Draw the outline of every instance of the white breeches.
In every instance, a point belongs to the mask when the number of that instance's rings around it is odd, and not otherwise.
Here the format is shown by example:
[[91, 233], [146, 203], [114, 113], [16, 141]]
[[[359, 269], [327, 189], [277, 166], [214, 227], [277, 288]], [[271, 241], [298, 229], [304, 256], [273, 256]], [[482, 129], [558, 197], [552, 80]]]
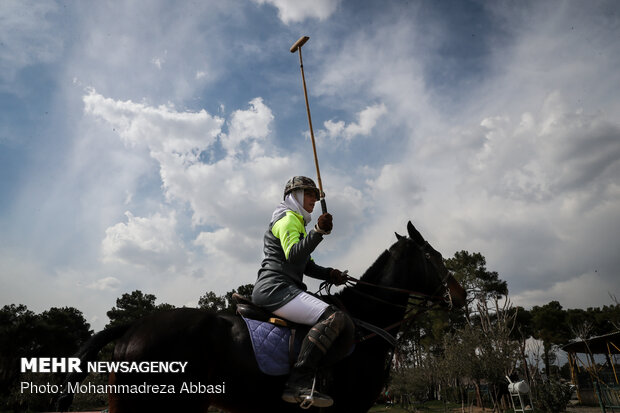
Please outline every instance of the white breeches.
[[276, 310], [272, 312], [278, 316], [295, 323], [307, 325], [315, 325], [321, 315], [329, 305], [317, 298], [305, 292], [302, 292], [289, 302]]

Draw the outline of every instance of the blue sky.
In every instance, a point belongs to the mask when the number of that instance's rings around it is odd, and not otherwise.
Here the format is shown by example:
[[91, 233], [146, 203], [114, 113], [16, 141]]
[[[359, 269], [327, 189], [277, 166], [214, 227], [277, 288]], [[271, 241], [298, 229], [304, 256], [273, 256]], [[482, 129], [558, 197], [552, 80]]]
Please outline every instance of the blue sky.
[[302, 52], [324, 188], [336, 228], [315, 253], [317, 262], [359, 275], [411, 220], [446, 258], [461, 250], [483, 253], [489, 268], [507, 280], [513, 304], [528, 307], [558, 300], [567, 308], [609, 305], [618, 293], [620, 229], [620, 70], [620, 5], [614, 1], [332, 1], [240, 0], [188, 2], [164, 1], [133, 2], [3, 1], [0, 11], [0, 304], [21, 303], [38, 312], [53, 306], [77, 306], [97, 330], [107, 322], [105, 314], [121, 294], [138, 288], [174, 305], [194, 305], [207, 290], [220, 294], [254, 280], [262, 255], [262, 236], [287, 179], [294, 175], [316, 176], [309, 137], [298, 60], [288, 49], [303, 34], [311, 37]]

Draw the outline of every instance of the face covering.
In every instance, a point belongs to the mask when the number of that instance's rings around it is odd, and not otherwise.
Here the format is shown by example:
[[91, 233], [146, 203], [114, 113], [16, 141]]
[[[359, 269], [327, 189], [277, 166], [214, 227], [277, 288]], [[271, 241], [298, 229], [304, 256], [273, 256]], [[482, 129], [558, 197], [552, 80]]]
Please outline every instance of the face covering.
[[291, 210], [303, 216], [305, 225], [308, 225], [311, 220], [311, 213], [307, 212], [303, 207], [304, 197], [304, 189], [297, 189], [288, 194], [285, 198], [283, 202], [278, 205], [272, 215], [271, 223], [276, 221], [281, 218], [285, 214], [287, 210]]

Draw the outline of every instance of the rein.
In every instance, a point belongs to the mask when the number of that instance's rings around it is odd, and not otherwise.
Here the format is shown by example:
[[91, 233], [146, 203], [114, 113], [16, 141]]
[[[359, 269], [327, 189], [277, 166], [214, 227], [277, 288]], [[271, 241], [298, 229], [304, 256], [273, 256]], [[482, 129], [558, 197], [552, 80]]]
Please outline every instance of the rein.
[[[383, 338], [393, 347], [397, 347], [397, 340], [389, 331], [416, 317], [424, 311], [430, 310], [432, 306], [447, 303], [450, 308], [452, 305], [448, 288], [447, 290], [447, 298], [444, 296], [430, 295], [410, 290], [380, 285], [367, 282], [348, 275], [344, 286], [352, 287], [358, 284], [389, 291], [408, 294], [408, 300], [415, 299], [421, 299], [431, 303], [430, 305], [415, 304], [418, 308], [423, 306], [423, 310], [415, 311], [415, 308], [410, 309], [401, 320], [386, 327], [382, 328], [353, 317], [354, 322], [371, 333], [358, 339], [356, 342], [360, 343], [376, 336]], [[363, 292], [353, 288], [350, 291], [385, 305], [389, 305], [394, 307], [407, 309], [412, 304], [409, 300], [407, 305], [403, 305], [392, 303]], [[328, 282], [323, 282], [320, 286], [318, 293], [324, 290], [328, 296], [337, 301], [340, 307], [345, 308], [343, 304], [336, 297], [331, 294], [331, 287], [334, 285]]]
[[[394, 349], [397, 345], [397, 339], [391, 334], [388, 331], [400, 326], [407, 321], [436, 305], [447, 304], [448, 308], [452, 308], [452, 299], [447, 282], [450, 276], [449, 272], [446, 277], [441, 280], [441, 285], [437, 289], [434, 294], [427, 294], [405, 289], [381, 285], [364, 281], [348, 275], [346, 277], [345, 286], [353, 287], [360, 285], [408, 295], [407, 304], [403, 305], [390, 302], [359, 290], [358, 288], [351, 288], [350, 291], [382, 304], [406, 310], [402, 320], [383, 328], [375, 326], [362, 320], [354, 319], [357, 325], [372, 332], [356, 341], [361, 342], [373, 337], [379, 336], [386, 340]], [[430, 255], [426, 249], [430, 246], [425, 240], [423, 245], [417, 245], [418, 250], [421, 252], [424, 267], [424, 271], [427, 275]], [[340, 307], [346, 311], [346, 309], [340, 300], [331, 294], [331, 287], [333, 284], [326, 281], [321, 284], [317, 293], [320, 294], [324, 290], [333, 301], [337, 301]], [[442, 297], [436, 294], [443, 286], [446, 292]], [[420, 300], [425, 301], [422, 303], [412, 303], [410, 299]], [[412, 304], [414, 308], [409, 309]], [[419, 311], [415, 311], [417, 306]]]
[[[418, 299], [425, 299], [432, 302], [437, 302], [441, 301], [445, 302], [448, 301], [444, 296], [440, 296], [421, 293], [416, 291], [380, 285], [371, 283], [355, 278], [351, 276], [347, 275], [347, 279], [346, 286], [353, 286], [357, 284], [369, 286], [375, 288], [401, 293], [409, 294], [409, 299], [413, 298]], [[368, 296], [375, 300], [383, 302], [394, 306], [399, 306], [385, 301], [369, 295]]]

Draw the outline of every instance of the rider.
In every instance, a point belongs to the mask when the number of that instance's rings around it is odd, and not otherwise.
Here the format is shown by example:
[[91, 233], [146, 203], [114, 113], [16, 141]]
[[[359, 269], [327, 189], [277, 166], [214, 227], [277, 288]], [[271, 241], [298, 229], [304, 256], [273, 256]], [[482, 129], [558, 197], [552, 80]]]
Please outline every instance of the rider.
[[[287, 181], [284, 191], [284, 200], [275, 208], [269, 227], [264, 236], [264, 256], [253, 291], [252, 299], [254, 303], [272, 312], [276, 315], [295, 323], [313, 326], [303, 341], [298, 359], [293, 367], [282, 396], [285, 401], [293, 403], [303, 402], [312, 392], [315, 370], [337, 337], [352, 343], [354, 326], [350, 317], [337, 308], [326, 303], [306, 292], [307, 288], [303, 281], [303, 274], [339, 285], [346, 282], [346, 274], [336, 269], [321, 267], [309, 256], [321, 241], [332, 229], [332, 216], [327, 212], [318, 217], [318, 223], [307, 233], [305, 228], [311, 220], [311, 216], [315, 203], [320, 197], [320, 192], [311, 178], [296, 176]], [[315, 391], [312, 395], [315, 407], [329, 407], [333, 402], [330, 397]]]

